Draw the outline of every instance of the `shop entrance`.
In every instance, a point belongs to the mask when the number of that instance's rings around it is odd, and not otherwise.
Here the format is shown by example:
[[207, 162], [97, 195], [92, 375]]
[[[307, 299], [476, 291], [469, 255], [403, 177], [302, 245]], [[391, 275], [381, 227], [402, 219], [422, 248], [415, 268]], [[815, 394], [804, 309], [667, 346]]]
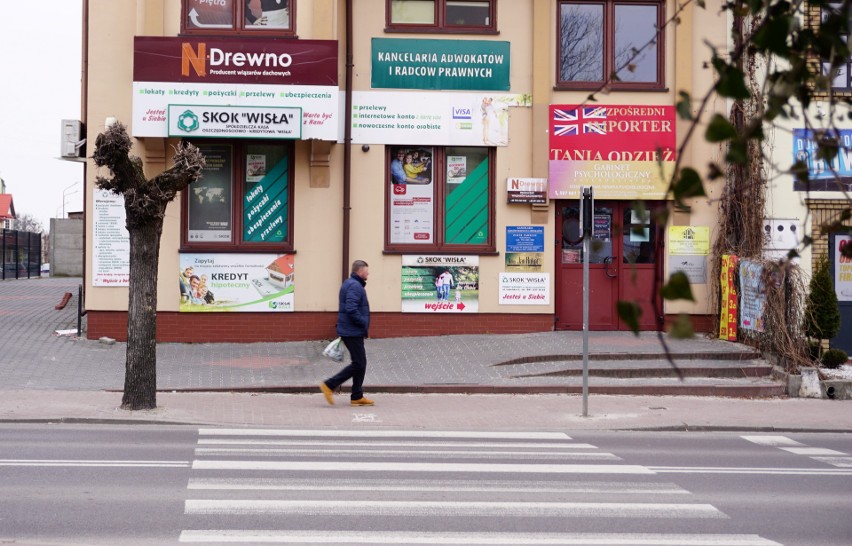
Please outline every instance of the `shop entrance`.
[[[645, 202], [646, 213], [644, 218], [637, 212], [634, 201], [595, 201], [593, 238], [591, 242], [589, 284], [589, 330], [630, 330], [629, 326], [619, 318], [616, 305], [619, 300], [635, 301], [641, 306], [640, 330], [655, 330], [657, 326], [652, 296], [656, 261], [662, 258], [656, 250], [656, 227], [649, 211], [663, 203], [658, 201]], [[557, 251], [556, 260], [556, 316], [555, 329], [560, 330], [581, 330], [583, 326], [583, 243], [579, 236], [579, 201], [557, 201], [556, 212]]]

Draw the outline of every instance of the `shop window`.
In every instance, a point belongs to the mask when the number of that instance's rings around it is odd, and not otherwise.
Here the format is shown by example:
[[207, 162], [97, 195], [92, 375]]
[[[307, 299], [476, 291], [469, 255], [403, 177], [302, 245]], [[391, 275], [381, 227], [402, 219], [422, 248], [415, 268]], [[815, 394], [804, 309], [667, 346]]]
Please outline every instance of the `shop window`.
[[295, 31], [295, 0], [182, 0], [182, 30], [187, 33], [210, 34], [279, 35], [293, 35]]
[[557, 87], [568, 89], [595, 89], [608, 80], [612, 89], [664, 89], [664, 51], [663, 34], [665, 11], [663, 1], [620, 2], [593, 0], [559, 1], [558, 8], [558, 46]]
[[388, 30], [392, 30], [411, 32], [437, 31], [446, 32], [487, 32], [496, 30], [495, 19], [495, 0], [388, 0], [387, 11], [387, 24]]
[[416, 252], [448, 251], [494, 252], [493, 162], [493, 148], [471, 147], [388, 146], [387, 208], [386, 250]]
[[286, 251], [293, 249], [292, 240], [293, 185], [292, 180], [292, 147], [290, 143], [249, 142], [245, 143], [195, 142], [205, 156], [207, 165], [201, 179], [191, 185], [184, 193], [184, 212], [183, 249], [215, 250]]
[[[851, 59], [847, 58], [845, 63], [838, 67], [834, 73], [831, 73], [831, 64], [828, 62], [821, 62], [823, 75], [831, 76], [832, 86], [833, 91], [848, 92], [852, 91], [852, 75], [850, 72], [852, 65]], [[841, 12], [842, 4], [838, 3], [831, 3], [822, 8], [821, 17], [823, 21], [831, 14], [839, 15]], [[840, 35], [844, 43], [848, 43], [849, 30], [852, 29], [852, 9], [847, 14], [849, 21], [846, 26], [846, 32]]]

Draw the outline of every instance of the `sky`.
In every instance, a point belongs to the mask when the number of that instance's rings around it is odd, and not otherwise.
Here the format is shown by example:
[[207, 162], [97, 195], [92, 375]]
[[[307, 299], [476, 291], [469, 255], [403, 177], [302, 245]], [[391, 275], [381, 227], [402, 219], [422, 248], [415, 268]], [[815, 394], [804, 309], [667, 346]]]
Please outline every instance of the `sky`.
[[22, 17], [21, 2], [0, 0], [0, 175], [6, 183], [6, 191], [12, 194], [16, 213], [32, 215], [41, 222], [45, 231], [49, 230], [50, 218], [62, 216], [64, 191], [64, 212], [83, 211], [83, 164], [59, 160], [61, 119], [80, 119], [82, 8], [82, 0], [39, 0], [38, 5], [37, 29], [33, 27], [33, 21]]

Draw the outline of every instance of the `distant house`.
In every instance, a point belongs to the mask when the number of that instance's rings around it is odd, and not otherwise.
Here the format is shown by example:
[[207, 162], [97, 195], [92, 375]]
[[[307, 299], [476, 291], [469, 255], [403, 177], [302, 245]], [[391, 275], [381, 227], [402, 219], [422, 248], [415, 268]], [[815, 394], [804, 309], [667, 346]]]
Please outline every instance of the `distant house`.
[[16, 217], [12, 196], [11, 194], [2, 193], [0, 196], [0, 223], [4, 229], [12, 229], [12, 224]]

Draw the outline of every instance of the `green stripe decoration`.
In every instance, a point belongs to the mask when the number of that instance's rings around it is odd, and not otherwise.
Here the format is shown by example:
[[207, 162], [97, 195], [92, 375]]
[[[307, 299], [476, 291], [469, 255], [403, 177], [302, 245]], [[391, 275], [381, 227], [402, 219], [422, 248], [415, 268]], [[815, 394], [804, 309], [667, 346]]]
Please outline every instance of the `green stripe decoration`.
[[244, 196], [243, 219], [243, 241], [248, 242], [280, 242], [286, 240], [288, 231], [289, 169], [289, 158], [285, 156]]
[[487, 158], [468, 174], [464, 181], [448, 192], [445, 202], [445, 244], [486, 244], [488, 235], [488, 210], [489, 206], [488, 185], [488, 162]]

